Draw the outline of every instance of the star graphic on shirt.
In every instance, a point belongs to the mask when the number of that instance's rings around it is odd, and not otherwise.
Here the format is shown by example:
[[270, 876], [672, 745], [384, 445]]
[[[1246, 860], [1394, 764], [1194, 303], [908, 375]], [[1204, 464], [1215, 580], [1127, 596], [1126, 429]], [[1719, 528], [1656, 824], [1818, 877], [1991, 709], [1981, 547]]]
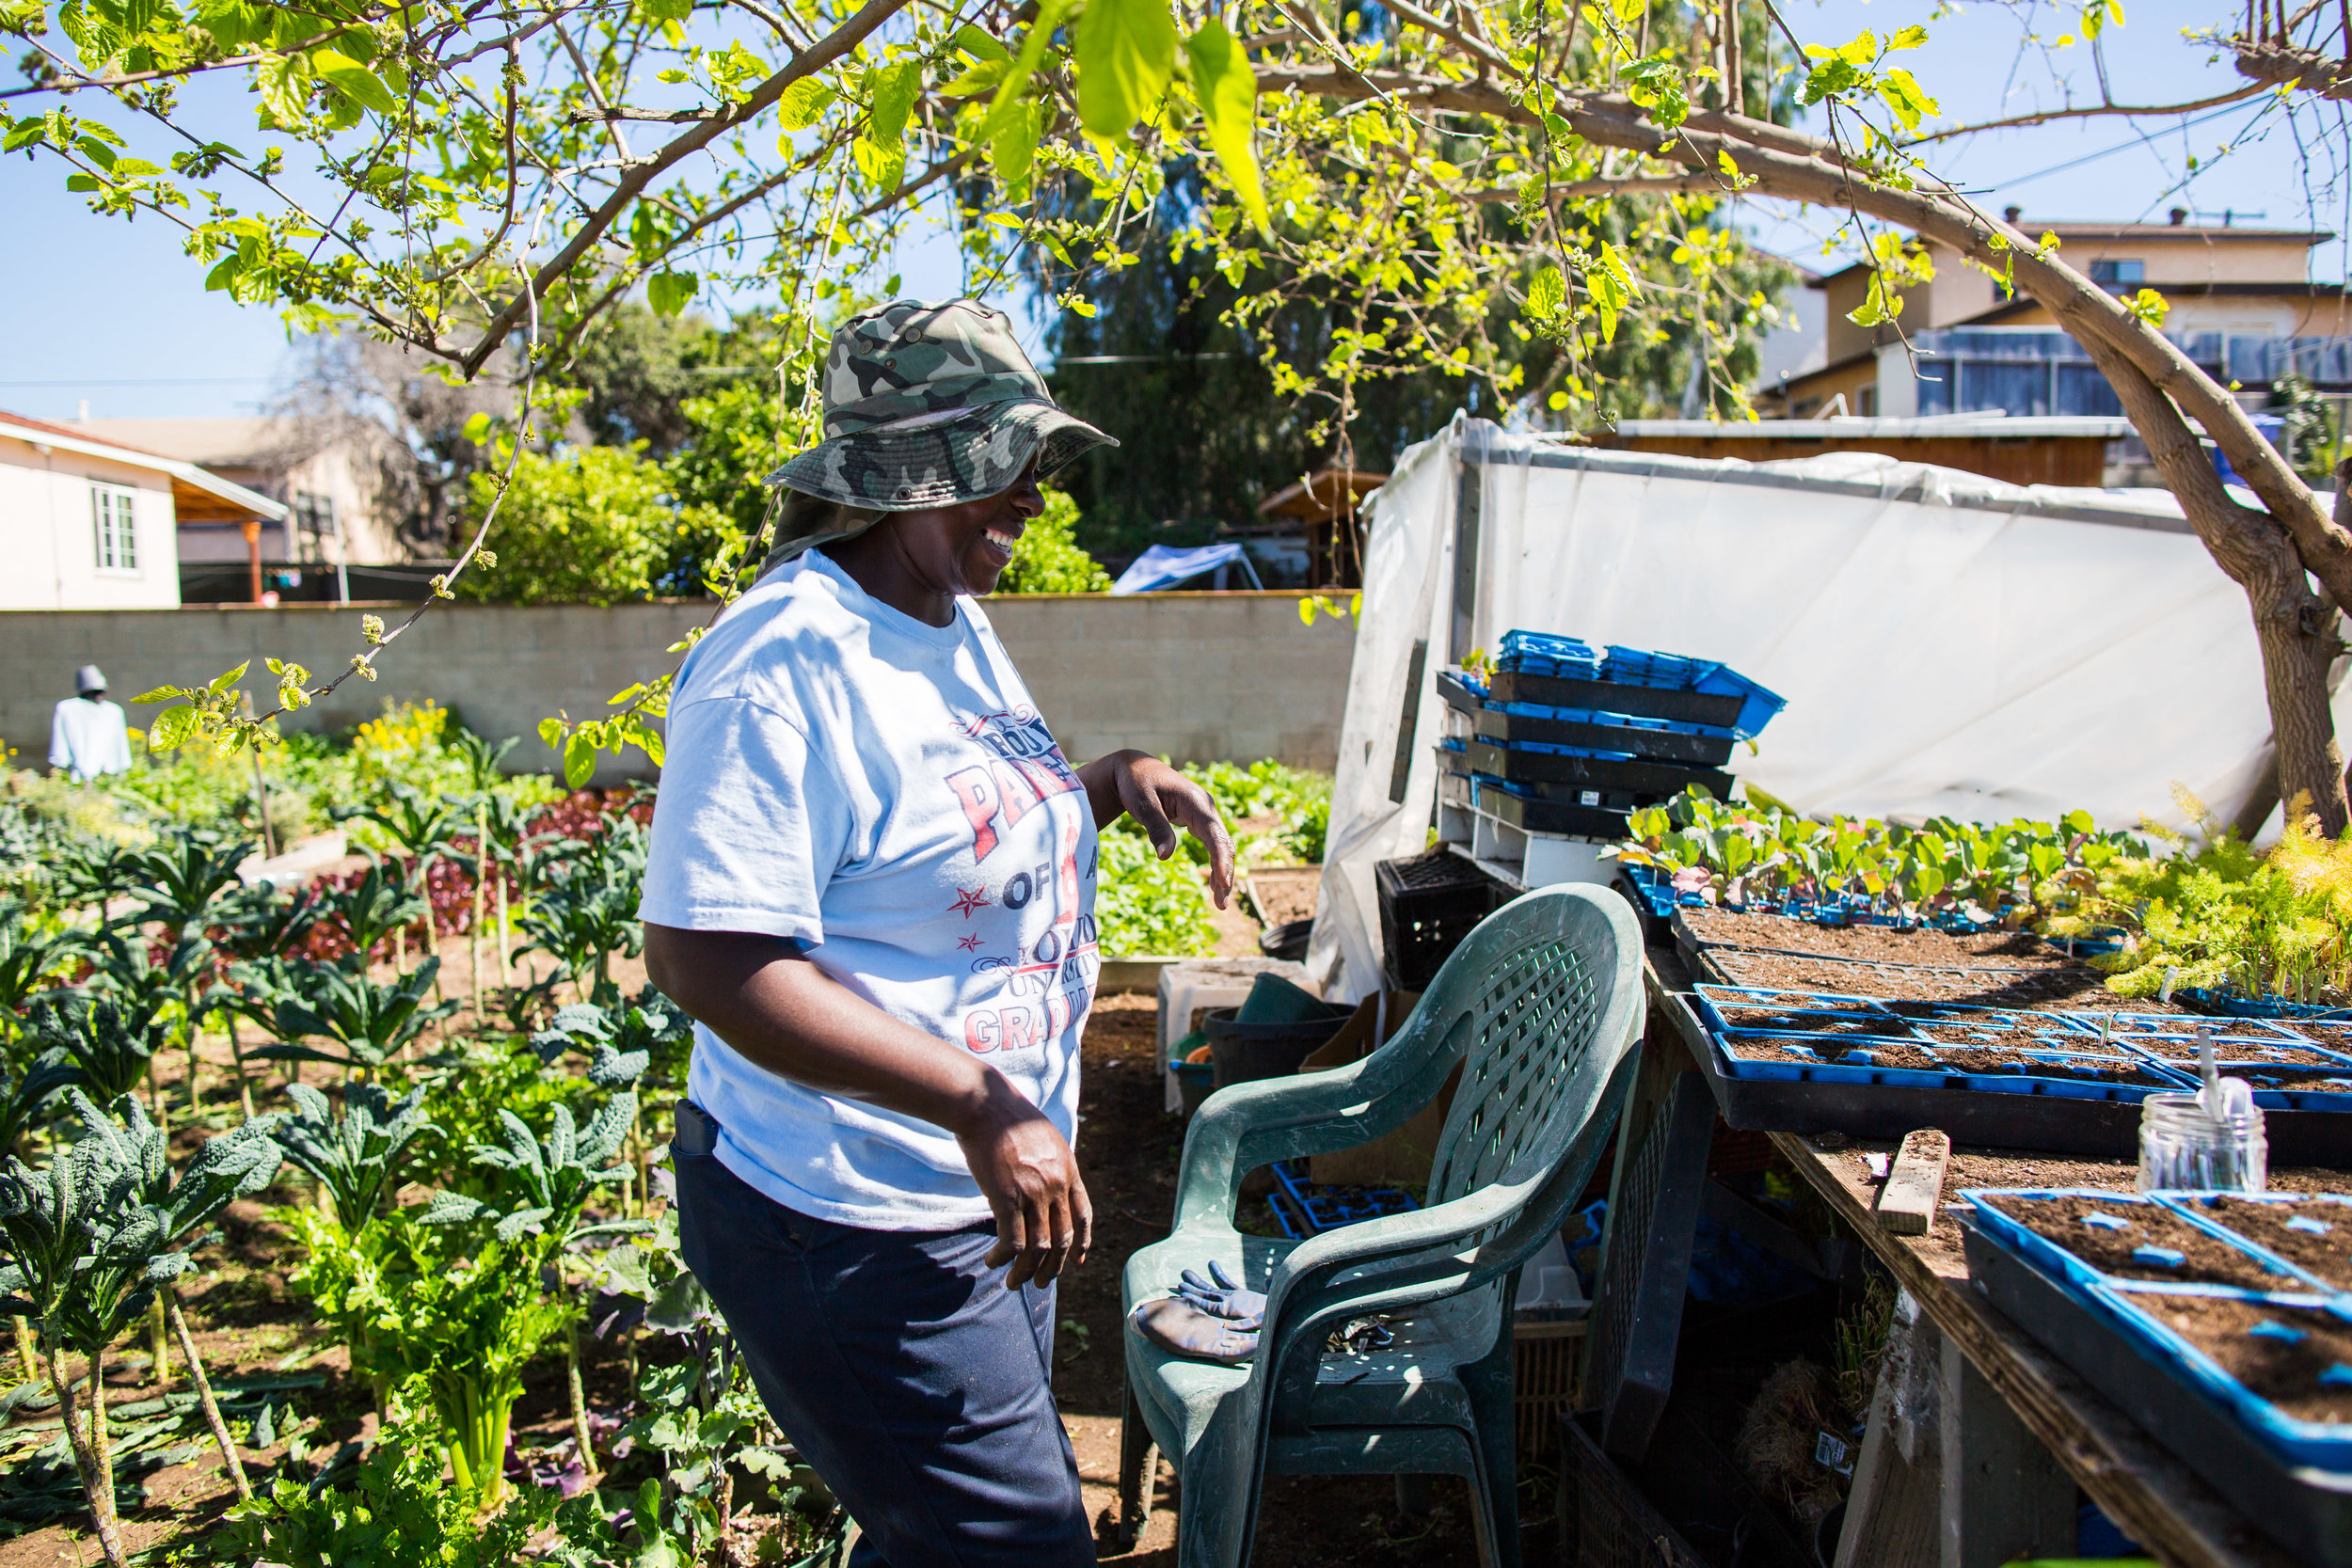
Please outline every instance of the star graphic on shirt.
[[955, 911], [969, 917], [974, 910], [991, 903], [983, 890], [961, 890], [952, 907]]
[[960, 940], [960, 946], [961, 950], [969, 952], [977, 949], [981, 943], [982, 939], [977, 933], [967, 935]]

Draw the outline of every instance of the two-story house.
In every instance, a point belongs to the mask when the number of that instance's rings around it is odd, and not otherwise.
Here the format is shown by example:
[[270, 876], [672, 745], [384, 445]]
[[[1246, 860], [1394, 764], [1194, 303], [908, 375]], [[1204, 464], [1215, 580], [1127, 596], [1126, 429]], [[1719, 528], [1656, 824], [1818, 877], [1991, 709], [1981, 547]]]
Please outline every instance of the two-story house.
[[[1872, 269], [1859, 262], [1812, 282], [1825, 294], [1823, 363], [1759, 388], [1763, 412], [1802, 419], [1826, 412], [1900, 418], [1942, 414], [2114, 416], [2122, 412], [2115, 395], [2081, 348], [2029, 297], [2006, 298], [1995, 279], [1942, 245], [1929, 245], [1934, 277], [1906, 289], [1899, 325], [1859, 325], [1850, 316], [1864, 304]], [[2185, 209], [2173, 209], [2169, 224], [2040, 223], [2011, 207], [2005, 215], [2026, 234], [2055, 234], [2064, 257], [2101, 285], [2123, 296], [2153, 288], [2169, 306], [2164, 331], [2219, 380], [2238, 383], [2242, 401], [2258, 407], [2280, 376], [2295, 371], [2342, 407], [2352, 396], [2352, 318], [2343, 283], [2312, 281], [2310, 253], [2332, 235], [2322, 231], [2190, 224]]]

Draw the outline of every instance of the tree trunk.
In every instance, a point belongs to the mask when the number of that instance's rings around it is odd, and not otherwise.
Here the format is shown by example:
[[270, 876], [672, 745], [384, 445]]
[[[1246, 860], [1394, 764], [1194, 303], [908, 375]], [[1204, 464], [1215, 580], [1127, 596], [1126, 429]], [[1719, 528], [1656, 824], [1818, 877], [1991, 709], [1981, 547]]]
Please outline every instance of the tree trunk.
[[46, 1352], [51, 1383], [58, 1395], [63, 1426], [91, 1508], [96, 1533], [110, 1568], [127, 1568], [127, 1558], [115, 1516], [110, 1457], [104, 1451], [103, 1393], [99, 1374], [99, 1357], [91, 1357], [90, 1368], [95, 1404], [87, 1428], [78, 1418], [71, 1382], [64, 1376], [54, 1346]]
[[211, 1386], [185, 1320], [176, 1291], [167, 1287], [163, 1299], [167, 1302], [170, 1324], [178, 1338], [184, 1362], [200, 1404], [240, 1500], [250, 1500], [253, 1495], [251, 1485]]
[[2085, 338], [2085, 348], [2116, 390], [2156, 465], [2214, 559], [2245, 590], [2252, 610], [2276, 749], [2276, 785], [2289, 814], [2315, 816], [2328, 837], [2343, 832], [2347, 816], [2345, 764], [2335, 736], [2327, 681], [2338, 647], [2335, 610], [2312, 592], [2302, 562], [2287, 535], [2270, 517], [2234, 502], [2176, 407], [2123, 356], [2102, 339]]

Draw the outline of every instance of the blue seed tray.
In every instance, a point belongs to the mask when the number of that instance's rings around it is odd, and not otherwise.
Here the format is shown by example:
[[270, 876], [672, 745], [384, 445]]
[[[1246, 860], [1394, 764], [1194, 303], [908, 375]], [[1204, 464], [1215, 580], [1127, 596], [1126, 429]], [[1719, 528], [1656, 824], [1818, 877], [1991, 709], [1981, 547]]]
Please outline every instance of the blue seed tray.
[[1730, 731], [1737, 738], [1753, 739], [1786, 705], [1785, 699], [1719, 662], [1613, 644], [1599, 653], [1581, 639], [1514, 629], [1503, 636], [1498, 667], [1568, 679], [1596, 680], [1740, 698], [1742, 707]]
[[[2026, 1259], [2079, 1304], [2105, 1320], [2147, 1357], [2235, 1416], [2263, 1446], [2283, 1463], [2334, 1472], [2352, 1472], [2352, 1425], [2298, 1420], [2255, 1394], [2152, 1311], [2147, 1297], [2193, 1295], [2328, 1311], [2352, 1324], [2352, 1298], [2198, 1211], [2194, 1200], [2217, 1195], [2168, 1193], [2142, 1196], [2085, 1189], [1971, 1190], [1960, 1194], [1972, 1207], [1976, 1229], [1988, 1242]], [[2195, 1281], [2177, 1283], [2123, 1279], [2105, 1274], [1994, 1207], [1990, 1198], [2046, 1199], [2070, 1196], [2085, 1197], [2120, 1212], [2138, 1205], [2170, 1212], [2250, 1257], [2266, 1271], [2280, 1275], [2281, 1290], [2265, 1292]]]
[[[2352, 1112], [2352, 1053], [2314, 1042], [2279, 1022], [2240, 1018], [2231, 1033], [2216, 1037], [2217, 1068], [2223, 1075], [2246, 1079], [2252, 1088], [2254, 1102], [2264, 1109]], [[2196, 1084], [2198, 1077], [2199, 1021], [2175, 1015], [2106, 1015], [2076, 1011], [2071, 1015], [2078, 1025], [2096, 1035], [2110, 1016], [2114, 1019], [2115, 1037]], [[2315, 1080], [2300, 1076], [2283, 1077], [2283, 1071], [2316, 1065], [2342, 1066], [2343, 1075]], [[2320, 1056], [2324, 1064], [2299, 1064], [2281, 1059], [2290, 1051]]]
[[[1840, 1083], [2135, 1103], [2150, 1093], [2192, 1088], [2191, 1081], [2142, 1053], [2126, 1048], [2106, 1051], [2058, 1015], [2033, 1014], [1952, 1004], [1903, 1004], [1923, 1016], [1914, 1019], [1872, 999], [1703, 984], [1693, 987], [1708, 1031], [1722, 1049], [1721, 1071], [1729, 1079], [1772, 1082]], [[1913, 1026], [1929, 1023], [1948, 1034], [1979, 1024], [1989, 1036], [2006, 1029], [2040, 1031], [2050, 1043], [2048, 1050], [2018, 1049], [2028, 1058], [2010, 1072], [1879, 1066], [1867, 1059], [1872, 1038], [1903, 1045], [1932, 1057], [1973, 1048], [1968, 1038], [1937, 1038]], [[1819, 1031], [1753, 1028], [1737, 1024], [1721, 1009], [1726, 1005], [1768, 1007], [1824, 1023]], [[2035, 1073], [2031, 1068], [2036, 1062], [2054, 1068], [2077, 1064], [2089, 1069], [2126, 1069], [2159, 1081], [2148, 1085]], [[1831, 1019], [1864, 1019], [1868, 1034], [1829, 1033]], [[1737, 1055], [1733, 1045], [1772, 1049], [1779, 1054], [1763, 1059]]]
[[1701, 894], [1692, 892], [1677, 895], [1671, 883], [1671, 878], [1661, 873], [1655, 866], [1625, 860], [1619, 863], [1619, 874], [1641, 896], [1641, 901], [1654, 916], [1661, 920], [1670, 918], [1674, 909], [1680, 905], [1703, 907], [1706, 901]]
[[1514, 629], [1502, 637], [1498, 665], [1563, 678], [1599, 680], [1604, 656], [1579, 638]]
[[1736, 696], [1742, 700], [1741, 712], [1731, 729], [1739, 738], [1753, 738], [1785, 707], [1787, 700], [1719, 662], [1691, 659], [1677, 656], [1646, 652], [1611, 645], [1604, 662], [1602, 678], [1622, 683], [1693, 690], [1711, 695]]
[[1308, 1179], [1303, 1164], [1285, 1161], [1272, 1164], [1277, 1185], [1269, 1196], [1270, 1207], [1286, 1236], [1297, 1241], [1321, 1232], [1389, 1214], [1409, 1212], [1421, 1207], [1411, 1194], [1392, 1187], [1340, 1187], [1316, 1184]]
[[1733, 739], [1739, 737], [1735, 728], [1625, 714], [1599, 709], [1565, 707], [1520, 702], [1497, 702], [1489, 700], [1484, 705], [1491, 710], [1523, 717], [1622, 728]]
[[2175, 999], [2206, 1014], [2222, 1017], [2352, 1022], [2352, 1008], [2327, 1007], [2269, 998], [2254, 999], [2205, 989], [2184, 989], [2174, 991]]

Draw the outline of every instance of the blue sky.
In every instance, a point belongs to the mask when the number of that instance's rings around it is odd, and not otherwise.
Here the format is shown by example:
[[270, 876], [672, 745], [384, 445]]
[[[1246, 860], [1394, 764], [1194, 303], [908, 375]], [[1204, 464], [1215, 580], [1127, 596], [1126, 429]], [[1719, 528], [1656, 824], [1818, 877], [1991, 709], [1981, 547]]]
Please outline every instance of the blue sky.
[[[38, 418], [72, 418], [85, 400], [97, 418], [246, 413], [266, 397], [288, 355], [276, 315], [204, 293], [201, 269], [181, 253], [178, 231], [151, 217], [129, 224], [92, 216], [63, 186], [55, 166], [0, 160], [0, 212], [8, 218], [8, 288], [0, 291], [0, 406]], [[2341, 237], [2312, 252], [2315, 277], [2344, 278], [2352, 183], [2326, 163], [2346, 155], [2340, 124], [2327, 136], [2308, 116], [2299, 131], [2315, 156], [2307, 169], [2297, 155], [2296, 128], [2240, 105], [2186, 129], [2118, 118], [1978, 135], [1938, 156], [1937, 166], [1993, 209], [2015, 201], [2034, 219], [2162, 221], [2167, 207], [2184, 205], [2215, 223], [2227, 209], [2242, 222], [2327, 229]], [[2020, 50], [2020, 33], [2031, 29], [2053, 40], [2078, 25], [2079, 6], [1979, 0], [1937, 9], [1933, 0], [1829, 0], [1791, 8], [1793, 24], [1804, 40], [1842, 42], [1866, 26], [1885, 34], [1915, 21], [1930, 24], [1931, 42], [1907, 60], [1950, 118], [1972, 121], [2058, 105], [2070, 84], [2078, 102], [2096, 101], [2098, 88], [2090, 49]], [[2227, 8], [2127, 0], [2127, 25], [2103, 40], [2107, 73], [2122, 102], [2157, 103], [2207, 97], [2236, 82], [2230, 66], [2182, 37]], [[1835, 218], [1753, 205], [1740, 219], [1761, 242], [1817, 268]], [[897, 261], [906, 293], [936, 296], [958, 291], [961, 272], [953, 244], [934, 237], [911, 241]], [[237, 98], [220, 95], [222, 131], [250, 127]]]

